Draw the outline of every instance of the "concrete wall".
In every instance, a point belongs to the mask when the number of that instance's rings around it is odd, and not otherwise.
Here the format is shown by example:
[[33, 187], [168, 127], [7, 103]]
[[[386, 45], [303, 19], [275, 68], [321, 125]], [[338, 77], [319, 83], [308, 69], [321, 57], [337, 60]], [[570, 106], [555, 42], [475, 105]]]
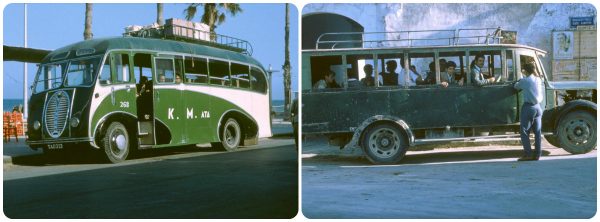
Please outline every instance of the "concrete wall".
[[[365, 32], [385, 32], [419, 30], [472, 28], [488, 28], [501, 27], [505, 30], [517, 31], [517, 43], [542, 49], [548, 52], [544, 64], [547, 71], [551, 73], [551, 57], [552, 53], [551, 36], [553, 30], [570, 30], [569, 17], [590, 16], [596, 16], [596, 8], [590, 4], [572, 4], [567, 4], [308, 4], [303, 9], [303, 15], [318, 12], [327, 12], [340, 14], [353, 19], [365, 27]], [[371, 38], [392, 38], [390, 37], [374, 36]]]

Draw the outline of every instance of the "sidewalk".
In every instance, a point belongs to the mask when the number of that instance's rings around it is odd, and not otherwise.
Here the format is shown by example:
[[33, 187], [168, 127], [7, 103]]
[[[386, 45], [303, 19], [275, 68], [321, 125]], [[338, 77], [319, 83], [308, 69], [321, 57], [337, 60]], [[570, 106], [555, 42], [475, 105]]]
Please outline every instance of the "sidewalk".
[[25, 143], [25, 137], [21, 136], [19, 138], [19, 142], [16, 142], [14, 138], [11, 138], [9, 142], [3, 142], [3, 158], [4, 164], [11, 164], [13, 159], [13, 158], [23, 156], [41, 154], [44, 152], [40, 149], [36, 150], [34, 150], [28, 147]]

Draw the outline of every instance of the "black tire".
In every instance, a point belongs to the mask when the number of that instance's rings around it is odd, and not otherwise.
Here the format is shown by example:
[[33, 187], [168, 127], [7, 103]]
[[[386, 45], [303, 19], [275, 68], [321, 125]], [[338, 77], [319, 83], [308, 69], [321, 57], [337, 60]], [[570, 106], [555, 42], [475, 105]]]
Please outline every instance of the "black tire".
[[560, 119], [557, 131], [557, 136], [560, 147], [572, 154], [579, 154], [588, 153], [596, 147], [597, 140], [596, 121], [596, 117], [589, 113], [584, 111], [577, 111], [569, 113]]
[[546, 135], [544, 136], [547, 142], [551, 144], [551, 145], [556, 147], [559, 148], [560, 148], [560, 144], [558, 140], [558, 137], [555, 135]]
[[223, 150], [226, 151], [233, 151], [237, 150], [240, 144], [242, 136], [241, 128], [239, 124], [236, 120], [232, 118], [228, 118], [224, 123], [221, 131], [220, 132], [221, 143], [219, 144], [218, 148]]
[[403, 132], [398, 127], [388, 123], [382, 123], [369, 128], [365, 133], [362, 142], [363, 149], [368, 160], [375, 164], [397, 164], [405, 155], [408, 149], [408, 142]]
[[102, 140], [103, 149], [107, 159], [113, 163], [117, 163], [125, 161], [129, 154], [131, 147], [132, 147], [130, 138], [129, 133], [124, 125], [119, 122], [112, 122], [107, 129]]

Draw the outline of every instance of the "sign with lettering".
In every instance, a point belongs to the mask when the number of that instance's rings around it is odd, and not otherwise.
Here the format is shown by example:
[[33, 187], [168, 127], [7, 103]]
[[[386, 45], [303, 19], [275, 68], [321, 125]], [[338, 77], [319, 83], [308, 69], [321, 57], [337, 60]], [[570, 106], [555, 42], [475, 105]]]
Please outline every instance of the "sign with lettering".
[[570, 22], [571, 28], [575, 28], [578, 26], [585, 26], [594, 25], [594, 16], [589, 16], [587, 17], [570, 17]]

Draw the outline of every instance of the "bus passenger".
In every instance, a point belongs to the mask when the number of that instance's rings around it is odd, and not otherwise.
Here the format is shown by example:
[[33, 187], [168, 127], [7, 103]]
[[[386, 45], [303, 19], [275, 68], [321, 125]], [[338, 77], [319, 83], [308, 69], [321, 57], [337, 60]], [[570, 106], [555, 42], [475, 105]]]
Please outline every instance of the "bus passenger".
[[475, 85], [480, 86], [490, 84], [495, 82], [495, 77], [491, 77], [487, 78], [483, 75], [482, 70], [485, 60], [483, 55], [476, 55], [470, 66], [471, 72], [471, 76], [473, 80]]
[[[409, 75], [410, 75], [409, 79], [408, 86], [415, 86], [416, 84], [418, 79], [422, 79], [420, 74], [417, 72], [416, 67], [412, 66], [409, 66]], [[400, 71], [400, 73], [398, 76], [398, 84], [401, 85], [405, 85], [405, 72], [403, 67]], [[401, 63], [404, 64], [403, 58], [402, 60], [401, 58]]]
[[356, 78], [354, 78], [348, 75], [347, 85], [349, 88], [353, 88], [362, 87], [364, 86], [363, 83]]
[[398, 85], [399, 78], [399, 74], [395, 72], [396, 68], [397, 68], [397, 64], [395, 60], [388, 60], [386, 63], [386, 71], [388, 72], [384, 72], [380, 73], [380, 77], [381, 76], [383, 81], [383, 85]]
[[180, 84], [182, 81], [181, 76], [178, 74], [176, 74], [175, 77], [175, 82], [176, 84]]
[[161, 83], [165, 83], [166, 82], [166, 78], [165, 75], [161, 74], [160, 76], [159, 74], [159, 82]]
[[318, 81], [313, 85], [313, 89], [317, 89], [334, 88], [342, 88], [336, 83], [335, 78], [335, 72], [329, 70], [325, 73], [324, 77], [325, 78]]
[[[366, 64], [363, 68], [364, 73], [365, 71], [366, 76], [360, 80], [364, 86], [371, 87], [371, 86], [375, 86], [375, 81], [373, 75], [373, 66], [370, 64]], [[383, 85], [382, 83], [381, 76], [379, 76], [379, 85]]]
[[462, 87], [464, 78], [462, 78], [459, 74], [458, 77], [456, 71], [455, 73], [456, 68], [456, 64], [452, 61], [448, 61], [446, 64], [445, 69], [446, 67], [445, 72], [441, 72], [441, 77], [442, 87], [446, 87], [450, 84], [457, 84]]

